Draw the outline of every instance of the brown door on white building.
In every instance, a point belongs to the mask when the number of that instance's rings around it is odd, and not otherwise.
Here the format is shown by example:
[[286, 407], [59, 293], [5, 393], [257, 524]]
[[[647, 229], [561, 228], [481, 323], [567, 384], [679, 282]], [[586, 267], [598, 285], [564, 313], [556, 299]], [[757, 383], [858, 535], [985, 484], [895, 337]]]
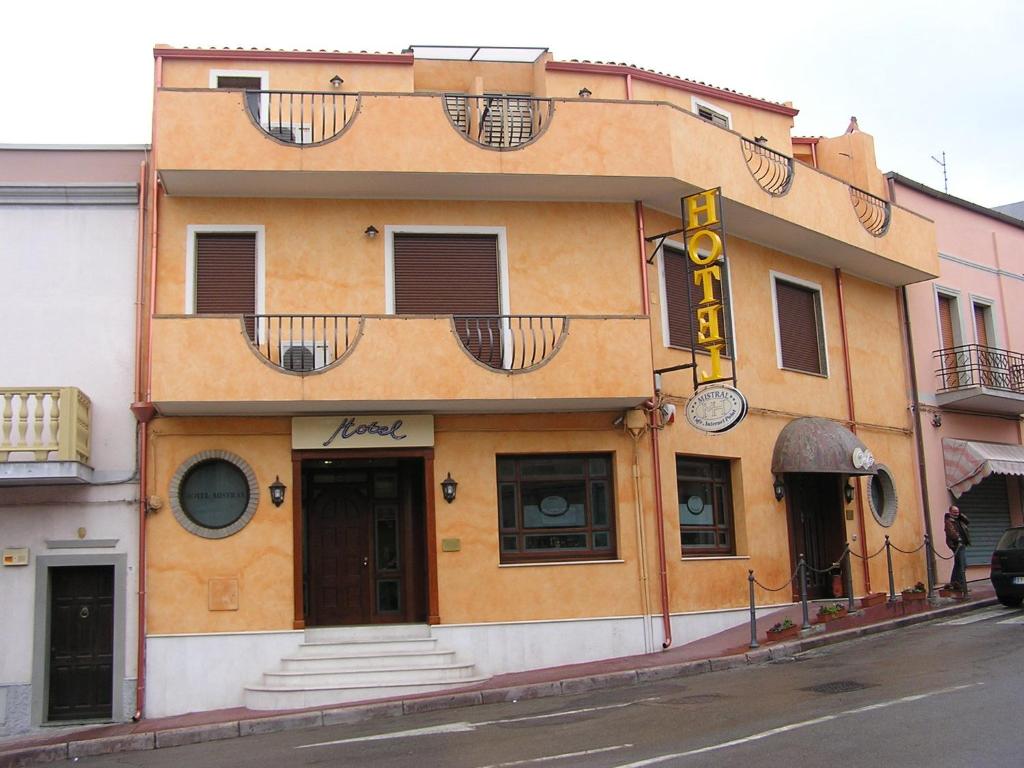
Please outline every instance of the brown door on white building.
[[114, 567], [110, 566], [50, 567], [49, 633], [47, 720], [111, 719], [112, 711], [114, 600]]

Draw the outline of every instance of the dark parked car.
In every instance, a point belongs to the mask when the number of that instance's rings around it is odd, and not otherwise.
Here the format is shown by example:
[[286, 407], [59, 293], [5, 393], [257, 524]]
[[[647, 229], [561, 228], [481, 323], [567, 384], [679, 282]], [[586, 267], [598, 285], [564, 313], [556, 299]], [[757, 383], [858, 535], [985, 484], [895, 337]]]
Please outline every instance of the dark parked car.
[[1005, 531], [998, 543], [991, 560], [991, 580], [998, 599], [1004, 606], [1019, 607], [1024, 601], [1024, 527], [1015, 527]]

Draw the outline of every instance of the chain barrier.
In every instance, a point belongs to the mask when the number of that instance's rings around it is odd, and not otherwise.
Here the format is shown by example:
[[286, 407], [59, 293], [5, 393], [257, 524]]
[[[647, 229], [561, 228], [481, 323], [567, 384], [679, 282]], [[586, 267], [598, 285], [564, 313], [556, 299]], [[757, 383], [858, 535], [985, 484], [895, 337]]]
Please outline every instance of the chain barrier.
[[778, 587], [772, 588], [757, 580], [752, 569], [748, 571], [751, 648], [759, 647], [756, 630], [756, 601], [755, 586], [769, 593], [779, 592], [793, 585], [794, 580], [799, 579], [800, 596], [803, 618], [802, 631], [810, 628], [808, 609], [807, 584], [808, 574], [842, 576], [849, 612], [854, 611], [854, 603], [852, 579], [852, 557], [865, 563], [885, 553], [887, 566], [890, 604], [896, 601], [895, 578], [892, 557], [893, 550], [903, 555], [914, 555], [924, 550], [925, 557], [928, 598], [934, 598], [936, 582], [933, 557], [946, 561], [953, 560], [954, 556], [944, 556], [935, 551], [929, 536], [925, 535], [921, 544], [912, 550], [906, 550], [892, 544], [888, 535], [881, 547], [871, 555], [863, 556], [852, 551], [848, 543], [844, 544], [844, 550], [840, 559], [827, 567], [819, 569], [809, 565], [804, 555], [800, 553], [797, 567], [788, 580]]

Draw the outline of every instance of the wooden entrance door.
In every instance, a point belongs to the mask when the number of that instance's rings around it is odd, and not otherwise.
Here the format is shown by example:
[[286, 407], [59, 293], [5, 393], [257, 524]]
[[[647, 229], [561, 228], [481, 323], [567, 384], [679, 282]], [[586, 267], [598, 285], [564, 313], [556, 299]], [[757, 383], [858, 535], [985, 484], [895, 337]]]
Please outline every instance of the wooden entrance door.
[[[793, 567], [796, 568], [799, 554], [804, 554], [809, 567], [807, 578], [809, 599], [823, 599], [832, 597], [832, 579], [830, 574], [822, 573], [841, 558], [845, 542], [844, 508], [840, 483], [842, 478], [838, 475], [821, 473], [801, 473], [786, 475], [786, 488], [790, 520], [791, 539], [793, 550]], [[800, 586], [796, 583], [793, 591], [798, 592]]]
[[369, 502], [362, 487], [338, 484], [322, 488], [315, 496], [309, 510], [310, 608], [314, 624], [325, 625], [369, 623]]
[[304, 462], [302, 474], [307, 550], [305, 573], [307, 626], [321, 626], [426, 621], [426, 595], [423, 498], [423, 461], [413, 459], [356, 461], [334, 460]]
[[114, 596], [114, 566], [84, 566], [80, 567], [57, 567], [49, 569], [50, 581], [50, 642], [48, 662], [48, 720], [107, 719], [112, 717]]

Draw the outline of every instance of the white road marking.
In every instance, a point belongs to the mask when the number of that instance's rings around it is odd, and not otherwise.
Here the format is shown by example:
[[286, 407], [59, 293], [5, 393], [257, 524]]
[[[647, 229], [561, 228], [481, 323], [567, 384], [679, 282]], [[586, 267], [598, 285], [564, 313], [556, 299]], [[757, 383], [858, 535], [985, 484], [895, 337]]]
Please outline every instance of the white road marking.
[[633, 743], [620, 745], [561, 754], [545, 756], [537, 758], [520, 760], [489, 765], [480, 768], [509, 768], [513, 766], [517, 766], [571, 758], [581, 757], [633, 747]]
[[1015, 617], [1003, 620], [996, 622], [999, 624], [1024, 624], [1024, 613]]
[[966, 625], [990, 619], [996, 616], [1004, 614], [1004, 609], [999, 608], [982, 611], [940, 623], [944, 626], [953, 625]]
[[657, 700], [658, 697], [649, 697], [643, 699], [622, 703], [541, 714], [489, 721], [471, 722], [461, 722], [368, 736], [343, 739], [297, 746], [296, 749], [300, 749], [372, 741], [435, 735], [460, 732], [474, 732], [478, 727], [535, 720], [556, 718], [599, 711], [624, 708], [635, 704]]
[[973, 683], [933, 691], [921, 694], [912, 695], [852, 709], [810, 720], [789, 724], [737, 739], [680, 753], [669, 754], [616, 766], [614, 768], [640, 768], [688, 756], [712, 752], [747, 743], [760, 740], [783, 733], [835, 720], [847, 716], [881, 709], [901, 704], [914, 702], [934, 696], [983, 685], [983, 683]]

